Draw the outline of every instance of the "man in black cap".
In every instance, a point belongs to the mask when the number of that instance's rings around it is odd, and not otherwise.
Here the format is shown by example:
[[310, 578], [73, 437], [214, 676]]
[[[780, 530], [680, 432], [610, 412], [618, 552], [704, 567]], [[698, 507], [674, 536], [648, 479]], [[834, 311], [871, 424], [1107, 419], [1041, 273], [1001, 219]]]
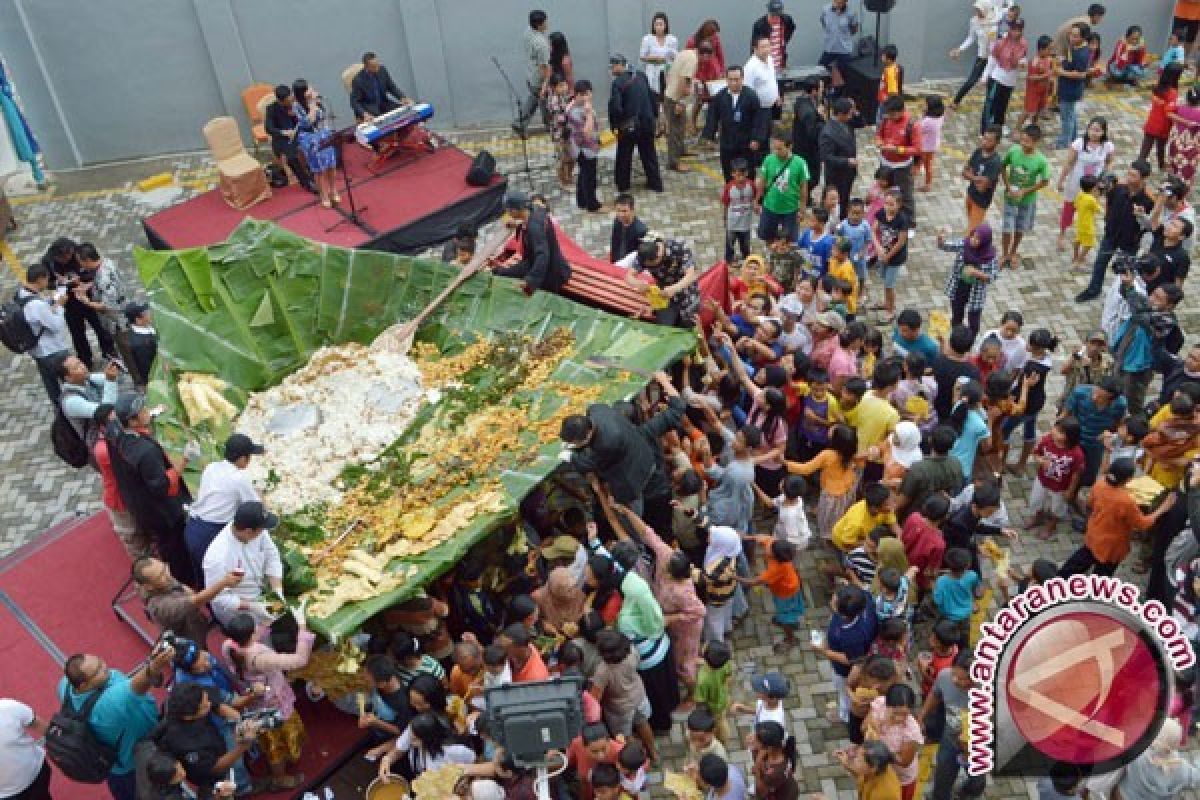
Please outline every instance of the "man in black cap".
[[617, 146], [615, 170], [615, 184], [618, 192], [628, 192], [630, 188], [633, 152], [636, 146], [646, 177], [648, 189], [662, 193], [663, 187], [655, 144], [655, 136], [657, 108], [644, 73], [627, 69], [627, 60], [622, 54], [614, 54], [609, 59], [613, 81], [608, 108], [610, 125], [617, 135]]
[[238, 613], [248, 613], [260, 623], [266, 623], [270, 618], [264, 604], [263, 588], [265, 583], [276, 593], [282, 594], [283, 567], [279, 552], [274, 542], [266, 532], [274, 529], [279, 521], [277, 516], [267, 511], [261, 502], [254, 501], [239, 505], [231, 522], [213, 539], [202, 561], [203, 575], [206, 584], [216, 584], [232, 573], [241, 577], [240, 582], [223, 590], [210, 602], [214, 617], [223, 625]]
[[193, 499], [181, 476], [189, 460], [186, 452], [175, 465], [153, 436], [150, 429], [152, 419], [141, 394], [130, 393], [119, 396], [116, 405], [117, 420], [123, 428], [119, 433], [106, 435], [113, 473], [121, 496], [140, 533], [154, 542], [159, 554], [177, 580], [194, 588], [199, 588], [198, 576], [194, 572], [184, 540], [184, 530], [187, 518], [185, 507]]
[[784, 5], [782, 0], [770, 0], [767, 5], [767, 13], [755, 22], [752, 29], [751, 48], [762, 38], [769, 38], [771, 45], [771, 56], [777, 70], [786, 69], [787, 48], [796, 28], [793, 18], [783, 12]]
[[157, 353], [157, 334], [152, 325], [151, 315], [148, 304], [138, 301], [127, 303], [123, 310], [126, 319], [129, 324], [129, 347], [132, 363], [127, 365], [133, 380], [138, 387], [145, 387], [148, 382], [150, 371]]
[[517, 234], [521, 242], [521, 259], [508, 266], [493, 270], [496, 275], [524, 279], [523, 291], [529, 296], [537, 289], [558, 293], [571, 276], [571, 268], [562, 253], [557, 240], [556, 230], [545, 208], [540, 205], [532, 205], [528, 196], [516, 189], [505, 194], [504, 205], [507, 215], [518, 227]]
[[243, 434], [235, 433], [228, 438], [224, 447], [224, 459], [210, 463], [203, 471], [196, 500], [191, 504], [185, 531], [185, 539], [189, 554], [197, 574], [200, 574], [204, 555], [213, 539], [232, 519], [241, 503], [262, 501], [246, 472], [252, 456], [264, 454], [264, 448]]

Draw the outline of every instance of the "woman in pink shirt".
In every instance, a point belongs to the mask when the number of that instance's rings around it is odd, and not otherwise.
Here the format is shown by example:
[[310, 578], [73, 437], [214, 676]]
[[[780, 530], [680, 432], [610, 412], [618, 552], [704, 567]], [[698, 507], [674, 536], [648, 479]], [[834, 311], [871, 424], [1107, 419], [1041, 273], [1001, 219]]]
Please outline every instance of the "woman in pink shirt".
[[287, 774], [287, 767], [299, 760], [306, 737], [304, 725], [295, 708], [295, 695], [284, 673], [307, 665], [316, 636], [307, 629], [303, 613], [295, 615], [299, 628], [295, 653], [279, 653], [261, 640], [269, 634], [266, 629], [257, 629], [250, 614], [236, 614], [225, 628], [229, 638], [222, 645], [223, 654], [234, 667], [239, 679], [245, 683], [264, 683], [268, 688], [267, 693], [250, 707], [256, 710], [274, 709], [279, 712], [283, 720], [282, 726], [259, 733], [258, 745], [266, 756], [271, 774], [269, 793], [293, 789], [304, 783], [303, 773]]

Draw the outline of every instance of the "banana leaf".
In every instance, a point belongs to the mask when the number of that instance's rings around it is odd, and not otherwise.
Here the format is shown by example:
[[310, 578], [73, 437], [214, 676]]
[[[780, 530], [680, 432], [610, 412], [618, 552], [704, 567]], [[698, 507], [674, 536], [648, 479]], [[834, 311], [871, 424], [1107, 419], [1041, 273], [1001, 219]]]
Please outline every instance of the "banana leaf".
[[[247, 219], [219, 246], [175, 252], [136, 250], [135, 257], [148, 291], [159, 335], [159, 357], [148, 389], [153, 401], [168, 408], [158, 420], [158, 435], [168, 447], [180, 448], [189, 437], [201, 442], [209, 459], [217, 459], [219, 446], [236, 424], [189, 426], [174, 384], [183, 372], [214, 373], [231, 385], [225, 396], [240, 409], [249, 394], [269, 388], [306, 363], [319, 346], [352, 342], [369, 343], [390, 324], [414, 317], [457, 273], [457, 268], [442, 262], [329, 246], [304, 239], [270, 223]], [[614, 316], [544, 292], [526, 298], [517, 281], [484, 273], [472, 277], [444, 303], [416, 335], [420, 340], [433, 342], [445, 352], [457, 349], [467, 341], [504, 332], [520, 332], [539, 339], [559, 327], [571, 328], [576, 340], [574, 356], [560, 365], [553, 378], [578, 386], [603, 385], [601, 400], [611, 402], [628, 398], [642, 388], [644, 377], [586, 363], [593, 356], [643, 371], [663, 368], [694, 347], [694, 334]], [[355, 631], [372, 615], [413, 595], [418, 589], [454, 566], [469, 549], [515, 515], [519, 502], [557, 466], [558, 444], [549, 444], [518, 470], [504, 470], [495, 476], [506, 490], [506, 508], [477, 518], [456, 536], [422, 555], [390, 564], [392, 570], [415, 564], [417, 572], [402, 588], [343, 608], [327, 619], [309, 619], [313, 630], [335, 638]], [[297, 590], [311, 582], [311, 570], [293, 555], [287, 568]], [[550, 416], [559, 401], [543, 394], [533, 405], [536, 417]], [[186, 477], [194, 484], [200, 473], [193, 468]], [[463, 486], [464, 495], [479, 487]]]

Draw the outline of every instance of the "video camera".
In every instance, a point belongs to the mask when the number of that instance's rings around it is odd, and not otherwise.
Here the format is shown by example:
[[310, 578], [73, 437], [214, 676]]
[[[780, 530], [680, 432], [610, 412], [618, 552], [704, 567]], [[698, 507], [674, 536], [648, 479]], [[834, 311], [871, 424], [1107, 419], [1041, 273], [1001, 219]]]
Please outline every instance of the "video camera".
[[[280, 709], [268, 708], [242, 712], [242, 718], [237, 727], [237, 734], [238, 738], [250, 739], [259, 732], [278, 729], [285, 723]], [[250, 728], [255, 732], [252, 734], [247, 733]]]

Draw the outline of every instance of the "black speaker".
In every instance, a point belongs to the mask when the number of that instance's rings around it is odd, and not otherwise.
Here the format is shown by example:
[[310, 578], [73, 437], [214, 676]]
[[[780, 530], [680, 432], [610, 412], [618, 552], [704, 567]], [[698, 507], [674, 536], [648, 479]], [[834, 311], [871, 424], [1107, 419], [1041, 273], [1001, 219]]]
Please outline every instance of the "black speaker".
[[477, 187], [484, 187], [489, 185], [495, 175], [496, 165], [495, 158], [486, 150], [482, 150], [474, 158], [464, 178], [469, 185]]
[[866, 124], [873, 125], [877, 114], [877, 93], [882, 70], [880, 65], [875, 64], [873, 55], [865, 55], [851, 61], [843, 72], [844, 84], [841, 91], [842, 96], [852, 99]]
[[887, 13], [891, 11], [895, 4], [895, 0], [865, 0], [864, 7], [866, 11], [876, 13]]

